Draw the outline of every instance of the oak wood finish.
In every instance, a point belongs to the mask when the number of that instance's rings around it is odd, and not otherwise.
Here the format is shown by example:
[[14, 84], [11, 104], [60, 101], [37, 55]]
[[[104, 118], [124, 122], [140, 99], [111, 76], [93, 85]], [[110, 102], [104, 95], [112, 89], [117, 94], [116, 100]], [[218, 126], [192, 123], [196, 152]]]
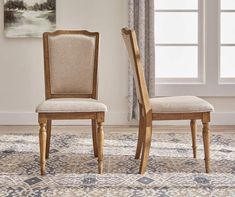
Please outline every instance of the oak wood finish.
[[98, 157], [98, 148], [97, 145], [98, 147], [97, 142], [97, 123], [96, 119], [92, 119], [92, 134], [93, 144], [94, 156], [97, 157]]
[[203, 125], [203, 134], [202, 132], [203, 138], [204, 147], [205, 163], [206, 173], [209, 173], [210, 171], [210, 150], [209, 152], [210, 148], [209, 146], [210, 144], [209, 130], [209, 126], [208, 122], [203, 122], [203, 121], [202, 119]]
[[97, 139], [98, 145], [98, 169], [100, 174], [104, 173], [103, 172], [103, 153], [104, 139], [104, 135], [102, 122], [99, 122], [98, 120], [98, 130], [97, 137], [98, 141]]
[[139, 159], [140, 157], [141, 152], [142, 148], [143, 145], [142, 140], [144, 137], [146, 126], [145, 127], [145, 122], [144, 118], [142, 114], [142, 106], [143, 105], [139, 104], [139, 125], [138, 140], [136, 151], [135, 159]]
[[191, 130], [192, 140], [193, 156], [195, 159], [197, 157], [197, 153], [196, 138], [196, 129], [197, 125], [196, 124], [196, 120], [191, 120], [190, 123]]
[[149, 97], [145, 80], [144, 75], [143, 69], [140, 58], [140, 54], [137, 42], [135, 30], [124, 28], [121, 31], [124, 40], [129, 54], [131, 64], [133, 71], [139, 105], [140, 112], [139, 129], [138, 139], [136, 153], [135, 158], [139, 159], [141, 151], [142, 151], [141, 161], [139, 171], [140, 174], [144, 174], [147, 166], [151, 141], [152, 131], [152, 121], [157, 120], [190, 120], [192, 136], [193, 155], [196, 159], [196, 120], [198, 119], [202, 121], [203, 125], [203, 137], [205, 157], [205, 166], [207, 174], [210, 170], [209, 139], [209, 132], [210, 112], [184, 113], [152, 113]]
[[52, 121], [51, 120], [47, 120], [46, 129], [47, 134], [46, 145], [46, 159], [50, 158], [49, 157], [50, 144], [51, 134], [51, 125]]
[[39, 120], [40, 129], [39, 133], [39, 137], [40, 151], [40, 159], [41, 171], [41, 175], [44, 175], [45, 174], [46, 154], [46, 140], [47, 136], [46, 129], [46, 120], [44, 119], [40, 119], [42, 120]]
[[[43, 35], [44, 62], [44, 67], [45, 89], [45, 99], [58, 98], [88, 98], [97, 99], [97, 94], [98, 90], [97, 85], [98, 58], [99, 44], [99, 32], [89, 32], [85, 30], [78, 31], [72, 30], [58, 30], [54, 32], [45, 32]], [[93, 81], [92, 94], [81, 94], [77, 93], [65, 94], [52, 94], [51, 89], [50, 71], [49, 56], [49, 47], [48, 40], [49, 36], [69, 35], [73, 35], [73, 34], [85, 36], [91, 36], [95, 37], [95, 55], [94, 60]], [[54, 112], [38, 113], [38, 117], [40, 128], [39, 134], [40, 150], [40, 159], [41, 175], [45, 175], [45, 170], [46, 158], [49, 158], [49, 154], [51, 131], [51, 124], [52, 120], [60, 120], [83, 119], [91, 119], [92, 125], [92, 133], [94, 153], [95, 157], [99, 156], [98, 157], [98, 170], [100, 174], [103, 173], [103, 152], [104, 136], [102, 123], [104, 122], [105, 114], [106, 113], [98, 111], [96, 112], [60, 112], [56, 113]], [[96, 128], [98, 123], [98, 129]]]
[[140, 174], [144, 174], [145, 173], [148, 161], [149, 154], [150, 150], [151, 143], [152, 131], [152, 111], [150, 110], [146, 116], [147, 117], [144, 117], [145, 128], [144, 132], [145, 130], [143, 142], [142, 148], [143, 146], [141, 161], [139, 172]]

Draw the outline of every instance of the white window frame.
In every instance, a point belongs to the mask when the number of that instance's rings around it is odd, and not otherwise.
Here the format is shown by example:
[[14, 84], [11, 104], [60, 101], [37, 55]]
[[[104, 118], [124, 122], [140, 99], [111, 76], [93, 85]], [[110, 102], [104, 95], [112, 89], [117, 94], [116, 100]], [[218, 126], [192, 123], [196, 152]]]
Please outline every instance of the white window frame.
[[[221, 62], [219, 58], [219, 69], [218, 78], [219, 84], [235, 84], [235, 78], [222, 78], [221, 75]], [[221, 32], [221, 19], [222, 17], [221, 18], [222, 13], [234, 13], [235, 15], [235, 9], [227, 10], [223, 10], [221, 7], [221, 1], [222, 1], [224, 0], [220, 0], [219, 3], [219, 15], [220, 13], [219, 20], [219, 29], [220, 31], [218, 32]], [[221, 47], [225, 46], [228, 47], [235, 47], [235, 43], [232, 43], [222, 44], [221, 39], [221, 34], [219, 37], [219, 52], [220, 54]], [[220, 55], [219, 57], [221, 57]]]
[[187, 95], [194, 95], [206, 97], [214, 96], [219, 97], [231, 96], [235, 96], [235, 84], [228, 83], [228, 79], [221, 81], [220, 76], [220, 0], [199, 0], [198, 13], [199, 11], [198, 29], [200, 29], [201, 33], [199, 33], [198, 42], [201, 42], [200, 49], [201, 50], [198, 54], [199, 57], [201, 53], [201, 56], [199, 62], [199, 68], [198, 72], [200, 77], [199, 77], [197, 82], [193, 81], [185, 81], [184, 79], [180, 79], [178, 82], [174, 79], [169, 79], [167, 83], [160, 80], [156, 78], [155, 92], [156, 96], [164, 96]]
[[155, 11], [155, 13], [171, 13], [169, 12], [178, 13], [198, 13], [198, 43], [190, 44], [181, 44], [183, 43], [177, 44], [156, 44], [155, 42], [155, 46], [174, 46], [178, 47], [183, 46], [197, 46], [198, 52], [198, 59], [197, 63], [198, 63], [197, 67], [198, 73], [198, 77], [196, 78], [156, 78], [157, 85], [158, 84], [173, 84], [171, 83], [178, 84], [200, 84], [204, 82], [204, 67], [203, 54], [204, 56], [203, 48], [204, 50], [203, 43], [203, 23], [199, 22], [203, 20], [203, 2], [202, 0], [198, 0], [198, 9], [169, 9], [171, 10], [162, 9], [158, 10], [157, 8]]

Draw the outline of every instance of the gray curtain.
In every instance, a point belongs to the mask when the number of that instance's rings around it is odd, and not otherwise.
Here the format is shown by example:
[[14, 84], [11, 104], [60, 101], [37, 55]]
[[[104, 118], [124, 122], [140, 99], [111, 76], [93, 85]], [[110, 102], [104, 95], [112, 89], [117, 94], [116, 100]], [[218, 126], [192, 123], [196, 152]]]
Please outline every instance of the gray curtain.
[[[129, 27], [135, 29], [137, 35], [138, 43], [141, 55], [141, 59], [144, 67], [145, 75], [146, 82], [150, 97], [154, 97], [155, 95], [155, 53], [154, 30], [154, 0], [128, 0], [128, 7], [129, 19], [128, 23]], [[134, 83], [133, 78], [133, 74], [131, 69], [129, 66], [129, 86], [128, 90], [129, 112], [129, 120], [138, 119], [138, 103]]]

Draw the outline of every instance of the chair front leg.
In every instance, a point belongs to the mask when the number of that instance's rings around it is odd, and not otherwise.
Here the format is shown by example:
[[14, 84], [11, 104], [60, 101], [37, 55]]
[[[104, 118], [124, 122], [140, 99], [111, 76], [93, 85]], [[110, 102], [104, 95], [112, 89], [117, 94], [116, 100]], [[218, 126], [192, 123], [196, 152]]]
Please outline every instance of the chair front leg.
[[203, 122], [203, 133], [202, 131], [203, 139], [204, 147], [205, 163], [206, 173], [209, 173], [210, 171], [210, 143], [209, 128], [209, 123], [207, 122]]
[[104, 138], [103, 125], [102, 125], [103, 123], [102, 122], [98, 122], [98, 130], [97, 134], [98, 150], [98, 168], [99, 174], [103, 174], [103, 154]]
[[94, 156], [97, 157], [98, 157], [98, 153], [97, 142], [97, 121], [94, 119], [92, 119], [92, 136], [93, 144]]
[[193, 155], [194, 158], [198, 157], [197, 156], [197, 152], [196, 139], [196, 135], [197, 129], [196, 120], [191, 120], [190, 125], [191, 129], [192, 141]]
[[52, 121], [51, 120], [47, 120], [46, 129], [47, 134], [46, 147], [46, 159], [50, 158], [49, 157], [50, 146], [51, 132], [51, 123]]
[[39, 137], [40, 153], [40, 161], [41, 175], [44, 175], [45, 173], [46, 156], [46, 141], [47, 137], [46, 128], [46, 120], [41, 120], [39, 119], [40, 130], [39, 131]]

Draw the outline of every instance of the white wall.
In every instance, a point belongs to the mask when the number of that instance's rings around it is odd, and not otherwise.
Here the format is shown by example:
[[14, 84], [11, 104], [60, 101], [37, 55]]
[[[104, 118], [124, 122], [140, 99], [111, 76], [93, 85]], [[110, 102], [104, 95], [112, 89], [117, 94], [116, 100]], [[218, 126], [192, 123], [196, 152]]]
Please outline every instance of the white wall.
[[[122, 123], [127, 123], [126, 117], [127, 101], [127, 63], [126, 55], [121, 37], [120, 28], [126, 25], [126, 15], [125, 6], [126, 0], [71, 0], [67, 1], [63, 0], [57, 0], [57, 29], [87, 29], [91, 31], [96, 31], [100, 32], [99, 78], [99, 98], [108, 105], [109, 112], [107, 116], [107, 121], [111, 124], [115, 124], [115, 119]], [[0, 113], [0, 124], [35, 124], [37, 120], [34, 110], [37, 104], [41, 102], [44, 98], [43, 60], [42, 45], [42, 39], [37, 38], [13, 39], [4, 38], [3, 11], [3, 1], [0, 1], [0, 17], [1, 21], [0, 26]]]
[[[127, 67], [128, 63], [125, 49], [121, 38], [120, 29], [127, 24], [127, 0], [121, 0], [57, 0], [57, 29], [87, 29], [91, 31], [99, 31], [101, 36], [100, 44], [99, 69], [99, 97], [103, 102], [107, 104], [109, 111], [107, 114], [106, 124], [128, 124], [127, 117]], [[0, 124], [4, 125], [15, 124], [36, 124], [37, 120], [37, 116], [34, 112], [35, 106], [44, 99], [43, 59], [42, 48], [42, 39], [34, 38], [9, 39], [4, 37], [3, 12], [3, 1], [0, 1], [0, 98]], [[217, 124], [235, 124], [235, 98], [206, 98], [215, 106], [216, 110], [214, 117]]]

